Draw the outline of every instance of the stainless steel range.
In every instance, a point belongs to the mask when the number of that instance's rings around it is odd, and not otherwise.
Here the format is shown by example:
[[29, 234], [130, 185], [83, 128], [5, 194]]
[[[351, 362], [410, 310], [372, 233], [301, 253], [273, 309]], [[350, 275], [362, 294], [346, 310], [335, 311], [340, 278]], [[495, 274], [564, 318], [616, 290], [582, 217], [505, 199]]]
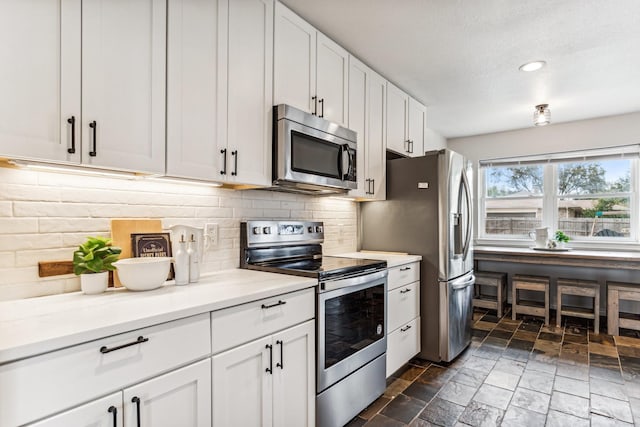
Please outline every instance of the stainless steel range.
[[283, 221], [250, 221], [241, 223], [241, 241], [240, 266], [243, 268], [318, 278], [316, 305], [316, 394], [316, 426], [321, 427], [339, 427], [345, 424], [384, 392], [386, 384], [386, 294], [387, 282], [386, 261], [323, 256], [321, 244], [325, 238], [323, 222]]

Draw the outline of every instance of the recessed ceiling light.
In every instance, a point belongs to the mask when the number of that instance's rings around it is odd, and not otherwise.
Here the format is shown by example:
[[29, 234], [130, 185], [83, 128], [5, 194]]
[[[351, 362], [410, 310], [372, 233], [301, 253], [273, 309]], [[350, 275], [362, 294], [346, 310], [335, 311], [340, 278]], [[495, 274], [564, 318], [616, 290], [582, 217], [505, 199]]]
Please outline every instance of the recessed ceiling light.
[[539, 60], [541, 61], [535, 61], [527, 63], [524, 64], [519, 67], [519, 70], [526, 72], [529, 72], [536, 71], [542, 68], [547, 64], [545, 63], [547, 62]]

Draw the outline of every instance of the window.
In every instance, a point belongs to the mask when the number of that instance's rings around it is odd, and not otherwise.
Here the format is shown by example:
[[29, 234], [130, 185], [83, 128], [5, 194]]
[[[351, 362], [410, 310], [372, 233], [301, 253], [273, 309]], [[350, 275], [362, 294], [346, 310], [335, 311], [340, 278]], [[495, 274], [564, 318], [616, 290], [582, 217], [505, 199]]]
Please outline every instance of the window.
[[575, 240], [591, 240], [628, 242], [638, 240], [638, 233], [635, 226], [639, 217], [637, 204], [638, 178], [638, 145], [607, 149], [521, 158], [481, 161], [479, 174], [481, 193], [479, 211], [479, 238], [496, 238], [529, 239], [529, 233], [537, 227], [547, 226], [554, 230], [560, 230]]

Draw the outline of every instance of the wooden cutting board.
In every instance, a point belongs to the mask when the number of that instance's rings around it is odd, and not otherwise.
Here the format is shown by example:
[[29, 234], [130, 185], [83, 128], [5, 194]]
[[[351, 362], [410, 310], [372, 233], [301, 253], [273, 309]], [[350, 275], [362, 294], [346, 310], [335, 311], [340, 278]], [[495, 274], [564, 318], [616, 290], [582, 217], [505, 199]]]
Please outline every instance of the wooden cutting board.
[[[111, 235], [114, 246], [118, 246], [123, 250], [119, 259], [132, 258], [131, 233], [157, 233], [162, 232], [162, 222], [158, 219], [111, 219]], [[122, 286], [116, 272], [114, 272], [114, 286], [118, 287]]]

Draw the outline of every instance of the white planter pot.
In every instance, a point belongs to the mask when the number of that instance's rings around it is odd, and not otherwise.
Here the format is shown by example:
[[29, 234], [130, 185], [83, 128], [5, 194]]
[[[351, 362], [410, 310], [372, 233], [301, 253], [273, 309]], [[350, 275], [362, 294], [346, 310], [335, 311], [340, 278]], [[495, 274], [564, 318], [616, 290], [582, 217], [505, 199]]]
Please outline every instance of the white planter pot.
[[81, 274], [80, 277], [81, 285], [81, 289], [84, 294], [98, 294], [102, 293], [107, 289], [108, 285], [108, 273], [106, 270], [105, 272], [88, 274], [89, 273]]

